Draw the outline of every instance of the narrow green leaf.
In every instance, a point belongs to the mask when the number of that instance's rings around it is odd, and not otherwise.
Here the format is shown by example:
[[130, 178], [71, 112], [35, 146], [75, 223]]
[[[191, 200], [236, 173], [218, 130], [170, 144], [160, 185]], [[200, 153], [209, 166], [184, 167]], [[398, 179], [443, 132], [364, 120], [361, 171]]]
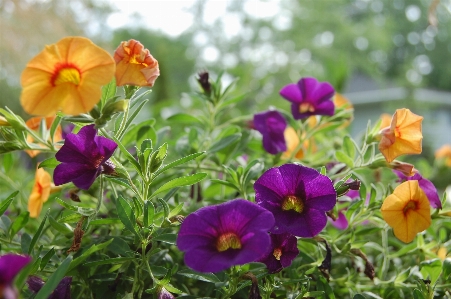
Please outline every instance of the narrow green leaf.
[[166, 119], [167, 121], [181, 123], [190, 124], [194, 124], [203, 125], [199, 118], [189, 114], [182, 113], [178, 113], [171, 116]]
[[142, 176], [142, 173], [141, 168], [139, 164], [136, 160], [127, 150], [122, 144], [116, 137], [112, 136], [113, 140], [117, 143], [122, 153], [125, 157], [132, 165], [135, 170]]
[[111, 81], [106, 85], [102, 86], [101, 103], [101, 107], [104, 107], [107, 100], [115, 96], [116, 92], [116, 80], [114, 76]]
[[53, 169], [60, 163], [55, 157], [51, 157], [51, 158], [46, 159], [40, 163], [39, 162], [38, 168], [46, 168]]
[[140, 101], [137, 107], [129, 117], [127, 120], [125, 127], [126, 128], [128, 128], [131, 124], [133, 121], [137, 116], [143, 107], [148, 101], [148, 99], [144, 99], [141, 103]]
[[112, 242], [113, 242], [113, 239], [110, 239], [109, 241], [96, 245], [91, 246], [90, 248], [85, 251], [79, 256], [71, 262], [69, 267], [66, 272], [66, 274], [70, 272], [70, 271], [74, 269], [83, 262], [90, 256], [92, 255], [92, 253], [96, 252], [105, 248]]
[[116, 206], [118, 215], [119, 218], [126, 228], [135, 234], [139, 237], [141, 237], [136, 229], [136, 218], [133, 210], [129, 203], [121, 196], [120, 195], [116, 202]]
[[154, 176], [157, 176], [167, 170], [172, 168], [183, 164], [195, 159], [200, 156], [204, 154], [206, 152], [197, 152], [199, 153], [192, 154], [174, 161], [164, 166], [158, 170], [154, 173]]
[[176, 242], [177, 235], [175, 234], [168, 233], [166, 234], [162, 234], [153, 238], [153, 240], [157, 241], [161, 241], [166, 243], [174, 245]]
[[3, 167], [5, 172], [5, 174], [9, 172], [14, 163], [13, 155], [10, 153], [6, 153], [2, 155], [2, 163], [0, 163]]
[[164, 218], [167, 218], [169, 214], [169, 207], [166, 201], [160, 198], [157, 198], [158, 202], [162, 205], [164, 213]]
[[0, 207], [0, 216], [4, 214], [4, 213], [8, 208], [11, 203], [14, 199], [15, 197], [19, 192], [20, 191], [16, 191], [11, 194], [4, 200], [1, 202]]
[[149, 226], [153, 224], [154, 217], [155, 213], [155, 208], [152, 202], [148, 200], [147, 199], [144, 203], [144, 214], [143, 221], [144, 227], [148, 228]]
[[192, 278], [198, 280], [214, 283], [218, 283], [221, 282], [215, 274], [211, 273], [202, 273], [196, 272], [192, 270], [186, 269], [183, 270], [179, 271], [178, 270], [177, 274], [187, 277]]
[[237, 141], [241, 138], [242, 134], [240, 133], [237, 133], [230, 135], [223, 138], [212, 144], [208, 151], [210, 153], [214, 153], [219, 151], [225, 148], [233, 143]]
[[110, 258], [103, 260], [88, 262], [83, 264], [83, 266], [89, 267], [93, 267], [101, 265], [106, 265], [121, 264], [128, 261], [136, 259], [133, 257], [120, 257], [118, 258]]
[[51, 216], [49, 216], [49, 222], [52, 227], [53, 228], [64, 235], [69, 235], [73, 234], [73, 231], [65, 225], [62, 224], [58, 222]]
[[204, 179], [207, 175], [206, 173], [199, 173], [189, 176], [185, 176], [171, 180], [163, 185], [154, 192], [151, 197], [157, 196], [156, 195], [169, 190], [176, 187], [192, 185]]
[[41, 236], [42, 235], [44, 226], [47, 218], [48, 218], [50, 211], [50, 209], [48, 209], [38, 229], [34, 235], [30, 243], [30, 245], [28, 249], [28, 254], [29, 256], [32, 252], [38, 240]]
[[227, 181], [216, 179], [210, 179], [211, 183], [216, 183], [232, 188], [238, 190], [236, 191], [240, 191], [238, 187], [231, 183]]
[[12, 224], [10, 228], [10, 236], [11, 238], [15, 236], [16, 233], [28, 223], [29, 217], [29, 213], [28, 211], [24, 211], [17, 216], [12, 223]]
[[40, 264], [40, 268], [41, 270], [44, 269], [47, 264], [51, 258], [52, 258], [54, 254], [55, 256], [55, 252], [54, 248], [51, 248], [44, 256], [42, 259]]
[[59, 283], [64, 277], [66, 273], [68, 268], [72, 261], [73, 256], [68, 256], [61, 264], [57, 269], [56, 271], [51, 274], [47, 281], [44, 285], [36, 295], [34, 299], [47, 299], [50, 295], [55, 289], [58, 285]]
[[23, 233], [21, 237], [21, 249], [23, 254], [28, 254], [30, 245], [32, 240], [30, 235], [26, 233]]
[[122, 223], [120, 219], [116, 218], [104, 218], [102, 219], [97, 219], [93, 220], [88, 224], [93, 225], [105, 225], [114, 224], [118, 224]]
[[62, 117], [60, 115], [56, 115], [55, 119], [54, 119], [50, 128], [50, 133], [51, 141], [54, 142], [54, 138], [55, 132], [60, 124], [62, 120]]
[[168, 216], [170, 218], [179, 214], [179, 212], [183, 209], [184, 203], [179, 203], [181, 204], [178, 204], [175, 208], [171, 210]]
[[443, 273], [443, 277], [446, 282], [447, 280], [449, 275], [450, 277], [451, 273], [451, 258], [446, 258], [443, 262], [442, 269]]
[[338, 161], [344, 163], [350, 168], [351, 168], [354, 166], [354, 162], [344, 151], [338, 150], [339, 151], [335, 151], [335, 156]]

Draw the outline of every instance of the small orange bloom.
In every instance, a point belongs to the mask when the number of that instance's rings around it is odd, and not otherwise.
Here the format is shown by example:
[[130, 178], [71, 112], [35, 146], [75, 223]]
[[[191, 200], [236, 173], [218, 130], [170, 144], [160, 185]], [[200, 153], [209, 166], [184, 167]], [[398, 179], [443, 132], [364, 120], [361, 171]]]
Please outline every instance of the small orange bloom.
[[[284, 132], [284, 136], [287, 147], [287, 150], [282, 154], [282, 158], [286, 159], [290, 158], [293, 152], [299, 144], [300, 140], [295, 130], [291, 127], [287, 127]], [[296, 154], [294, 157], [298, 159], [302, 159], [304, 157], [304, 153], [303, 149], [300, 149]]]
[[451, 167], [451, 146], [447, 144], [448, 145], [444, 145], [438, 149], [435, 153], [435, 158], [438, 159], [444, 159], [445, 164], [449, 167]]
[[[39, 129], [40, 124], [43, 117], [34, 117], [29, 119], [26, 123], [27, 127], [35, 131]], [[55, 131], [53, 142], [57, 142], [61, 140], [62, 140], [62, 131], [60, 126], [59, 125]], [[46, 117], [45, 120], [47, 129], [50, 129], [51, 125], [55, 118], [54, 116], [50, 117]], [[39, 154], [41, 152], [38, 150], [25, 150], [26, 153], [32, 158]], [[34, 141], [32, 137], [28, 135], [27, 138], [27, 142], [31, 143]]]
[[160, 74], [158, 62], [150, 53], [148, 49], [144, 49], [144, 46], [139, 42], [133, 39], [122, 42], [116, 50], [114, 54], [114, 58], [116, 62], [116, 82], [117, 86], [129, 85], [140, 86], [147, 86], [152, 87], [155, 81]]
[[51, 116], [60, 110], [66, 114], [76, 115], [90, 111], [100, 100], [101, 92], [101, 86], [107, 84], [112, 79], [115, 69], [115, 64], [113, 59], [106, 51], [92, 43], [89, 39], [82, 37], [67, 37], [54, 44], [48, 46], [28, 63], [21, 77], [21, 84], [23, 88], [21, 96], [21, 104], [25, 111], [30, 114], [45, 116]]
[[431, 225], [430, 206], [428, 199], [416, 180], [409, 180], [396, 187], [392, 194], [387, 197], [384, 201], [381, 208], [382, 216], [389, 226], [393, 228], [395, 236], [400, 240], [406, 243], [412, 242], [417, 233], [425, 230]]
[[383, 129], [387, 127], [390, 127], [391, 123], [392, 116], [391, 115], [387, 113], [383, 113], [380, 117], [381, 121], [380, 128]]
[[336, 108], [339, 108], [352, 109], [353, 107], [352, 103], [345, 97], [341, 94], [336, 92], [333, 98], [333, 102]]
[[422, 129], [421, 124], [423, 117], [419, 116], [404, 108], [405, 109], [398, 109], [393, 116], [391, 122], [390, 127], [384, 128], [379, 132], [381, 137], [379, 145], [379, 149], [388, 163], [392, 162], [397, 157], [404, 154], [420, 154], [422, 151]]
[[35, 183], [29, 198], [28, 205], [28, 209], [31, 218], [37, 218], [42, 210], [43, 204], [45, 202], [48, 200], [50, 193], [52, 184], [51, 182], [51, 178], [50, 174], [43, 169], [39, 167], [36, 172], [35, 179]]

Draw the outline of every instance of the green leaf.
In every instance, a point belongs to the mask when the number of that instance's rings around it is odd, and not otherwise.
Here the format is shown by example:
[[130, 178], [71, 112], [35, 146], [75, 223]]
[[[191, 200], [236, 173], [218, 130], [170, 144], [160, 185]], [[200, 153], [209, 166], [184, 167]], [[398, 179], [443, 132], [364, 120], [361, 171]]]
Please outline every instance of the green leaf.
[[44, 226], [50, 212], [50, 209], [48, 209], [46, 214], [41, 223], [38, 229], [34, 235], [30, 243], [30, 245], [28, 249], [28, 254], [29, 256], [32, 252], [38, 240], [41, 236], [42, 235]]
[[29, 217], [29, 213], [28, 211], [24, 211], [17, 216], [12, 223], [12, 224], [10, 228], [10, 236], [11, 238], [15, 236], [16, 233], [28, 223]]
[[114, 224], [118, 224], [122, 223], [120, 219], [116, 218], [105, 218], [101, 219], [97, 219], [90, 221], [89, 225], [105, 225]]
[[[122, 142], [126, 147], [130, 144], [140, 144], [138, 141], [144, 137], [146, 136], [141, 136], [140, 130], [144, 128], [150, 128], [156, 123], [155, 119], [149, 119], [129, 128], [129, 131], [127, 131], [122, 140]], [[151, 141], [155, 142], [155, 139]]]
[[126, 256], [130, 256], [130, 254], [132, 251], [129, 246], [128, 243], [121, 238], [119, 237], [113, 237], [113, 242], [108, 246], [108, 250], [109, 250], [115, 254], [117, 255]]
[[167, 218], [169, 214], [169, 206], [166, 201], [161, 198], [157, 198], [158, 202], [162, 205], [164, 213], [164, 218]]
[[116, 92], [116, 80], [114, 76], [111, 81], [106, 85], [102, 86], [101, 103], [101, 107], [104, 107], [107, 100], [115, 96]]
[[44, 285], [36, 295], [34, 299], [47, 299], [50, 295], [55, 289], [58, 285], [59, 283], [64, 277], [66, 273], [68, 268], [72, 261], [73, 256], [68, 256], [61, 264], [57, 269], [56, 271], [51, 274], [47, 281]]
[[325, 292], [323, 291], [309, 291], [311, 292], [306, 292], [303, 296], [302, 298], [324, 298], [325, 296]]
[[14, 161], [13, 157], [11, 153], [6, 153], [2, 155], [2, 163], [0, 163], [3, 167], [5, 172], [5, 174], [9, 172], [14, 163]]
[[58, 222], [51, 216], [49, 216], [49, 220], [50, 224], [52, 227], [53, 228], [64, 235], [69, 235], [73, 234], [73, 231], [65, 225]]
[[350, 168], [352, 168], [354, 165], [354, 161], [344, 152], [340, 150], [336, 150], [338, 151], [335, 151], [335, 156], [338, 161], [344, 163]]
[[424, 261], [420, 263], [420, 271], [425, 279], [428, 275], [431, 281], [431, 285], [434, 285], [439, 277], [442, 270], [442, 264], [440, 260], [441, 259], [434, 259], [430, 260]]
[[139, 237], [140, 237], [140, 235], [136, 229], [136, 218], [133, 210], [129, 203], [121, 196], [120, 195], [116, 202], [116, 206], [118, 215], [119, 218], [126, 228], [132, 232]]
[[60, 205], [69, 210], [77, 212], [78, 211], [78, 207], [71, 205], [67, 203], [58, 197], [56, 197], [56, 200]]
[[443, 277], [446, 282], [447, 280], [449, 275], [451, 275], [451, 258], [446, 258], [443, 262], [442, 269], [443, 273]]
[[54, 135], [56, 130], [60, 124], [62, 120], [62, 117], [60, 115], [56, 115], [56, 116], [51, 125], [50, 130], [51, 141], [54, 142]]
[[205, 153], [206, 152], [197, 152], [199, 153], [191, 154], [189, 155], [174, 161], [166, 165], [155, 172], [154, 176], [157, 176], [162, 173], [172, 168], [183, 164], [195, 159]]
[[168, 216], [170, 218], [179, 214], [179, 212], [183, 209], [184, 203], [179, 203], [181, 204], [178, 204], [175, 208], [171, 210]]
[[210, 179], [211, 183], [216, 183], [232, 188], [238, 190], [236, 191], [240, 191], [239, 187], [238, 187], [231, 183], [227, 181], [216, 179]]
[[148, 228], [149, 226], [153, 224], [155, 212], [155, 208], [152, 202], [148, 200], [147, 199], [144, 203], [144, 214], [143, 221], [144, 227]]
[[186, 269], [180, 271], [178, 271], [177, 274], [190, 278], [203, 281], [214, 283], [218, 283], [221, 282], [215, 274], [211, 273], [202, 273], [196, 272], [192, 270]]
[[87, 216], [88, 217], [94, 215], [96, 212], [96, 210], [92, 208], [90, 208], [78, 207], [77, 209], [77, 213], [78, 213], [83, 216]]
[[23, 233], [21, 237], [21, 249], [23, 254], [28, 254], [30, 245], [32, 240], [30, 235], [26, 233]]
[[171, 180], [163, 185], [154, 192], [151, 197], [157, 196], [156, 195], [169, 190], [176, 187], [192, 185], [204, 179], [207, 175], [206, 173], [199, 173], [189, 176], [185, 176]]
[[71, 270], [73, 270], [74, 269], [94, 253], [107, 247], [112, 241], [113, 243], [113, 239], [110, 239], [109, 241], [96, 245], [91, 246], [90, 248], [85, 251], [79, 256], [71, 262], [69, 267], [66, 272], [67, 275]]
[[53, 169], [60, 163], [55, 157], [51, 157], [51, 158], [46, 159], [40, 163], [39, 162], [38, 168], [46, 168]]
[[230, 135], [223, 138], [212, 144], [208, 151], [210, 153], [214, 153], [219, 151], [225, 148], [233, 143], [237, 141], [241, 138], [242, 134], [240, 133], [237, 133]]
[[55, 256], [55, 252], [54, 248], [51, 248], [44, 256], [42, 259], [40, 264], [40, 268], [41, 270], [44, 269], [47, 264], [51, 258], [52, 258], [54, 254]]
[[353, 298], [354, 299], [366, 299], [366, 297], [361, 294], [355, 294]]
[[354, 159], [355, 158], [356, 148], [358, 149], [358, 147], [350, 136], [346, 135], [344, 138], [343, 143], [343, 150], [346, 155], [352, 159]]
[[8, 208], [11, 203], [14, 199], [15, 197], [19, 192], [20, 191], [16, 191], [11, 194], [4, 200], [1, 202], [0, 207], [0, 215], [1, 217]]
[[139, 164], [136, 160], [127, 150], [122, 144], [116, 137], [112, 136], [113, 140], [117, 143], [119, 148], [121, 151], [121, 152], [125, 157], [132, 165], [135, 170], [142, 176], [142, 173], [141, 168]]
[[189, 114], [181, 113], [177, 113], [179, 114], [175, 114], [167, 118], [167, 121], [174, 122], [189, 124], [194, 124], [203, 125], [203, 124], [198, 117], [193, 116]]
[[133, 257], [120, 257], [118, 258], [108, 258], [104, 260], [95, 261], [84, 263], [83, 266], [88, 267], [93, 267], [101, 265], [106, 265], [121, 264], [128, 261], [136, 259]]
[[162, 234], [153, 238], [153, 240], [157, 241], [161, 241], [166, 243], [174, 245], [176, 242], [177, 235], [176, 234], [168, 233], [166, 234]]

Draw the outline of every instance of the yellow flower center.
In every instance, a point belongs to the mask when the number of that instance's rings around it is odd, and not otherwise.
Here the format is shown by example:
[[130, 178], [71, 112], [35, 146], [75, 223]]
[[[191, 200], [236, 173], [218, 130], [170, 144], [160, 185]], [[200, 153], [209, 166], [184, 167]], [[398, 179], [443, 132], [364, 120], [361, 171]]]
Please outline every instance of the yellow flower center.
[[417, 208], [417, 202], [413, 200], [410, 200], [405, 206], [403, 209], [403, 213], [405, 214], [410, 210], [416, 210]]
[[293, 195], [289, 195], [284, 198], [282, 202], [282, 210], [286, 211], [293, 210], [299, 213], [302, 213], [304, 209], [304, 203], [302, 199], [298, 197]]
[[400, 128], [397, 126], [394, 131], [394, 134], [396, 138], [401, 138], [402, 134]]
[[71, 83], [75, 85], [79, 85], [81, 80], [81, 76], [80, 72], [78, 68], [72, 65], [68, 64], [69, 65], [61, 65], [57, 66], [51, 80], [53, 86], [54, 86], [66, 83]]
[[277, 259], [275, 260], [280, 260], [280, 259], [282, 255], [282, 250], [279, 248], [275, 248], [273, 252], [273, 256]]
[[312, 114], [315, 110], [314, 106], [311, 104], [307, 102], [306, 102], [299, 104], [299, 112], [302, 113], [311, 112]]
[[221, 252], [225, 251], [229, 249], [239, 249], [242, 247], [241, 242], [238, 236], [234, 233], [227, 233], [223, 234], [218, 238], [216, 243], [216, 247], [219, 252]]

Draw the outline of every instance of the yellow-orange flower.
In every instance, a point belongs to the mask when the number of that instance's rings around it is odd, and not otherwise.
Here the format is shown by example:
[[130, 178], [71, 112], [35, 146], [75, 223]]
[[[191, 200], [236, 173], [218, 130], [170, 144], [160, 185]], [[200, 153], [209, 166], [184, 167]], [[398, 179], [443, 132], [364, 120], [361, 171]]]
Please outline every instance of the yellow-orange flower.
[[152, 87], [155, 81], [160, 74], [158, 62], [150, 53], [148, 49], [145, 49], [141, 43], [133, 39], [122, 42], [116, 50], [114, 54], [114, 58], [116, 62], [116, 82], [117, 86], [129, 85], [140, 86], [147, 86]]
[[438, 159], [444, 159], [445, 164], [449, 167], [451, 167], [451, 146], [447, 144], [439, 148], [435, 153], [435, 158]]
[[391, 122], [390, 127], [384, 128], [380, 132], [381, 138], [379, 144], [379, 149], [388, 163], [392, 162], [397, 157], [404, 154], [420, 154], [422, 151], [422, 130], [421, 123], [424, 118], [413, 113], [408, 109], [402, 108], [404, 109], [398, 109], [393, 116]]
[[[287, 148], [287, 150], [286, 151], [282, 153], [282, 158], [287, 159], [291, 157], [293, 152], [296, 149], [300, 142], [299, 138], [295, 130], [291, 127], [287, 127], [284, 132], [284, 136]], [[302, 159], [304, 157], [304, 153], [303, 149], [300, 149], [296, 154], [294, 157], [298, 159]]]
[[[40, 124], [43, 117], [34, 117], [29, 119], [26, 123], [27, 127], [35, 131], [39, 129]], [[55, 131], [53, 142], [57, 142], [61, 140], [62, 140], [62, 131], [60, 126], [59, 125]], [[56, 117], [52, 116], [50, 117], [46, 117], [45, 120], [47, 129], [50, 129], [51, 125], [55, 118]], [[26, 153], [32, 158], [39, 154], [41, 152], [38, 150], [25, 150]], [[27, 142], [31, 143], [34, 141], [32, 137], [33, 136], [28, 135], [27, 138]]]
[[43, 204], [45, 202], [48, 200], [51, 190], [52, 185], [51, 178], [50, 174], [43, 169], [42, 168], [38, 168], [35, 175], [35, 183], [31, 193], [29, 197], [28, 205], [28, 209], [31, 218], [37, 218], [42, 210]]
[[106, 84], [114, 77], [115, 65], [113, 58], [106, 51], [92, 43], [89, 39], [82, 37], [65, 37], [55, 44], [49, 45], [28, 63], [21, 77], [21, 84], [23, 88], [21, 96], [21, 104], [26, 112], [33, 115], [50, 116], [61, 110], [65, 114], [75, 115], [88, 112], [100, 101], [101, 91], [101, 86]]
[[430, 206], [428, 199], [416, 180], [409, 180], [396, 187], [392, 194], [387, 197], [384, 201], [381, 208], [382, 215], [387, 224], [393, 228], [395, 236], [400, 240], [406, 243], [411, 242], [415, 237], [417, 233], [425, 230], [431, 225]]
[[391, 115], [387, 113], [382, 113], [380, 117], [381, 121], [380, 126], [381, 129], [388, 127], [391, 125], [391, 121], [392, 117]]

